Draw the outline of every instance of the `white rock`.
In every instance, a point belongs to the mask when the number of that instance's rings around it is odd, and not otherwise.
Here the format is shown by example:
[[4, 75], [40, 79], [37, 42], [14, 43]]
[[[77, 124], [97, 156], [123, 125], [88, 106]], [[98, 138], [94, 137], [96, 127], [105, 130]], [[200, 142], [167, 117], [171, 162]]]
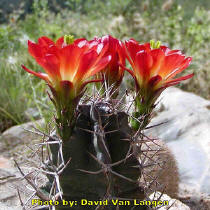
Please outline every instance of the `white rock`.
[[[170, 210], [190, 210], [190, 208], [186, 205], [181, 202], [181, 201], [174, 199], [173, 199], [166, 194], [161, 195], [161, 193], [160, 192], [156, 192], [152, 194], [149, 197], [149, 199], [153, 201], [154, 200], [163, 201], [161, 202], [168, 201], [168, 202], [169, 205], [160, 207], [160, 208], [157, 209], [162, 210], [168, 210], [170, 206]], [[159, 207], [158, 205], [157, 207]]]
[[210, 208], [210, 194], [209, 196], [204, 193], [201, 193], [197, 191], [196, 187], [188, 186], [190, 185], [180, 184], [180, 191], [178, 197], [178, 198], [186, 203], [191, 209], [192, 210], [199, 210], [197, 209], [205, 210], [209, 210]]
[[162, 99], [158, 107], [159, 111], [150, 124], [150, 126], [168, 121], [167, 123], [148, 130], [146, 134], [154, 137], [158, 137], [166, 142], [168, 146], [174, 154], [177, 161], [180, 174], [181, 183], [187, 184], [197, 188], [198, 191], [210, 194], [210, 120], [210, 101], [202, 98], [191, 93], [185, 92], [173, 87], [164, 91], [161, 96]]
[[12, 206], [12, 207], [0, 202], [0, 209], [3, 210], [20, 210], [21, 208], [21, 206], [15, 206], [17, 207]]

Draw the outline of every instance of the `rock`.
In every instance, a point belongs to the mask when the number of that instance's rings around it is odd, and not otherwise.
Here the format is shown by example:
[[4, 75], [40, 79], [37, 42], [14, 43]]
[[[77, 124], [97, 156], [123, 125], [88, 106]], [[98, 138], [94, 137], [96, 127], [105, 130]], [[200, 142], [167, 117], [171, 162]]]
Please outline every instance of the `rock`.
[[[149, 196], [150, 200], [158, 200], [164, 202], [164, 201], [168, 201], [168, 205], [162, 206], [159, 208], [157, 209], [162, 210], [168, 210], [170, 206], [170, 210], [190, 210], [189, 206], [186, 205], [180, 201], [175, 199], [173, 199], [166, 194], [162, 194], [158, 191], [154, 193]], [[159, 207], [158, 205], [157, 207]]]
[[[20, 200], [17, 191], [18, 188], [21, 198], [21, 200], [25, 203], [30, 198], [33, 193], [32, 187], [28, 184], [26, 180], [22, 178], [22, 176], [17, 168], [17, 167], [14, 166], [13, 161], [4, 157], [1, 157], [0, 160], [4, 163], [5, 169], [4, 167], [0, 168], [0, 209], [3, 210], [18, 210], [22, 209], [21, 205], [20, 204]], [[28, 174], [27, 178], [34, 181], [33, 175], [31, 174], [37, 174], [37, 172], [32, 168], [33, 166], [34, 165], [30, 164], [30, 159], [28, 159], [28, 161], [23, 162], [19, 165], [24, 173], [24, 174]], [[45, 176], [41, 174], [39, 174], [37, 178], [38, 186], [39, 187], [43, 185], [47, 182], [47, 180]], [[26, 207], [31, 207], [31, 202], [29, 201], [26, 205]], [[22, 149], [22, 153], [23, 155], [26, 151]], [[33, 160], [35, 160], [34, 157]], [[25, 208], [28, 209], [30, 208]]]
[[205, 210], [209, 210], [210, 208], [210, 195], [207, 195], [203, 193], [198, 192], [198, 191], [195, 187], [191, 187], [188, 185], [182, 184], [180, 185], [179, 200], [180, 200], [184, 203], [189, 206], [191, 210], [199, 210], [197, 209]]
[[150, 136], [157, 137], [165, 141], [177, 160], [180, 177], [180, 182], [190, 186], [196, 187], [199, 192], [210, 194], [210, 123], [210, 113], [209, 109], [210, 105], [210, 101], [204, 99], [191, 93], [185, 92], [173, 87], [165, 90], [161, 96], [162, 100], [159, 102], [157, 115], [154, 117], [149, 126], [155, 125], [167, 121], [167, 123], [152, 128], [147, 130], [146, 134]]
[[[18, 195], [17, 190], [18, 189], [20, 193], [21, 199], [24, 203], [30, 198], [33, 193], [32, 187], [28, 183], [25, 179], [23, 179], [21, 174], [15, 165], [13, 159], [15, 159], [22, 170], [27, 177], [32, 181], [34, 181], [34, 177], [36, 177], [37, 185], [38, 188], [46, 184], [47, 180], [46, 176], [39, 173], [37, 177], [37, 172], [33, 167], [40, 167], [41, 163], [40, 159], [41, 155], [41, 151], [38, 150], [40, 142], [42, 138], [40, 135], [33, 133], [27, 130], [34, 130], [34, 126], [38, 129], [43, 128], [44, 124], [44, 120], [39, 120], [34, 122], [30, 122], [20, 125], [12, 127], [4, 132], [1, 136], [0, 143], [0, 153], [1, 151], [0, 161], [0, 210], [18, 210], [22, 209]], [[32, 208], [30, 199], [26, 205], [27, 209]]]
[[13, 165], [9, 159], [2, 157], [0, 157], [0, 160], [3, 165], [1, 165], [0, 170], [0, 209], [5, 210], [9, 210], [21, 208], [21, 206], [19, 206], [19, 201], [17, 197], [17, 191], [14, 184], [16, 181], [16, 183], [20, 181], [21, 180], [19, 176], [18, 177], [18, 173], [17, 169], [14, 168]]
[[3, 210], [20, 210], [21, 208], [21, 206], [16, 206], [18, 207], [11, 206], [13, 207], [6, 205], [8, 204], [0, 203], [0, 209]]
[[33, 130], [35, 126], [36, 128], [43, 127], [44, 125], [44, 120], [37, 120], [39, 121], [25, 123], [20, 125], [14, 126], [5, 131], [1, 136], [1, 139], [0, 139], [4, 144], [3, 146], [2, 144], [0, 151], [3, 151], [6, 147], [8, 151], [8, 147], [11, 148], [16, 146], [20, 144], [28, 143], [37, 138], [40, 138], [40, 136], [29, 131], [27, 130]]
[[3, 168], [9, 168], [11, 165], [8, 159], [4, 158], [5, 157], [0, 156], [0, 169]]

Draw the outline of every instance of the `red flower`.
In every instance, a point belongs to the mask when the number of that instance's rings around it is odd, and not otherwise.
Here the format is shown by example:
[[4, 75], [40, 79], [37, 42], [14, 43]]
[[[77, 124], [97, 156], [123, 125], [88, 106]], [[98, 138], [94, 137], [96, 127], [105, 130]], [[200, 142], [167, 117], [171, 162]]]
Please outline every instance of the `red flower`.
[[91, 81], [86, 80], [96, 74], [108, 64], [111, 58], [109, 55], [105, 56], [103, 55], [106, 53], [107, 47], [102, 43], [98, 44], [98, 42], [94, 41], [88, 41], [85, 39], [78, 39], [74, 41], [70, 44], [65, 43], [63, 36], [54, 43], [51, 39], [46, 37], [42, 37], [38, 39], [38, 43], [34, 43], [28, 40], [28, 48], [29, 52], [36, 60], [39, 65], [44, 69], [46, 73], [38, 73], [28, 69], [24, 66], [22, 66], [25, 70], [32, 74], [45, 80], [49, 85], [52, 88], [57, 92], [66, 92], [67, 89], [72, 98], [74, 98], [79, 95], [85, 85]]
[[84, 88], [87, 83], [97, 81], [95, 80], [86, 80], [96, 74], [101, 70], [105, 68], [108, 63], [110, 62], [111, 56], [107, 54], [105, 55], [108, 46], [102, 43], [98, 43], [96, 40], [88, 41], [85, 39], [78, 39], [74, 41], [72, 36], [66, 36], [59, 39], [54, 43], [51, 39], [44, 37], [38, 38], [38, 43], [34, 43], [28, 40], [28, 48], [29, 52], [36, 60], [39, 65], [44, 69], [46, 73], [38, 73], [28, 69], [24, 66], [22, 66], [26, 71], [46, 81], [50, 87], [53, 97], [49, 96], [56, 108], [57, 114], [56, 120], [57, 130], [63, 141], [69, 140], [75, 125], [75, 110], [81, 96]]
[[142, 96], [144, 100], [151, 100], [151, 97], [155, 97], [155, 94], [159, 95], [164, 89], [170, 86], [178, 84], [180, 81], [185, 80], [190, 78], [194, 75], [192, 74], [174, 79], [174, 77], [188, 67], [192, 59], [191, 57], [187, 57], [178, 50], [171, 50], [165, 46], [159, 46], [155, 49], [152, 48], [150, 43], [140, 44], [136, 40], [131, 39], [131, 40], [125, 42], [125, 53], [128, 60], [133, 70], [127, 69], [130, 74], [134, 77], [136, 85], [137, 91]]
[[191, 57], [186, 57], [178, 50], [171, 50], [165, 46], [160, 46], [160, 42], [154, 43], [154, 40], [150, 43], [140, 44], [132, 39], [125, 42], [124, 49], [125, 54], [132, 68], [132, 70], [124, 68], [134, 77], [135, 81], [137, 94], [135, 100], [135, 112], [132, 113], [133, 117], [131, 120], [131, 125], [134, 130], [143, 129], [148, 125], [150, 121], [151, 113], [155, 105], [155, 102], [163, 90], [168, 87], [177, 84], [181, 81], [191, 78], [194, 75], [192, 74], [174, 79], [174, 77], [188, 67], [192, 59]]
[[99, 73], [102, 73], [103, 75], [103, 83], [107, 82], [106, 83], [107, 87], [113, 89], [109, 92], [112, 92], [116, 90], [118, 88], [122, 81], [124, 74], [124, 70], [119, 64], [123, 65], [124, 67], [125, 63], [125, 56], [123, 52], [123, 46], [121, 41], [109, 35], [107, 35], [100, 38], [95, 38], [95, 40], [101, 43], [103, 43], [103, 45], [107, 45], [108, 47], [107, 51], [105, 55], [111, 55], [111, 60], [108, 65], [104, 68], [104, 70]]

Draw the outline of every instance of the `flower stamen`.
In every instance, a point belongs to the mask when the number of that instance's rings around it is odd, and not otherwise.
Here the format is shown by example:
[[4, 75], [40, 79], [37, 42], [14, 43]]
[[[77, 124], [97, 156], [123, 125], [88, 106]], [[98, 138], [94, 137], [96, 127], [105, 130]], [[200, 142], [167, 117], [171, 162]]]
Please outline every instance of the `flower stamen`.
[[72, 35], [64, 35], [64, 43], [68, 45], [74, 43], [74, 36]]
[[159, 41], [155, 42], [154, 40], [150, 40], [150, 43], [151, 49], [156, 49], [160, 48], [161, 44], [161, 41]]

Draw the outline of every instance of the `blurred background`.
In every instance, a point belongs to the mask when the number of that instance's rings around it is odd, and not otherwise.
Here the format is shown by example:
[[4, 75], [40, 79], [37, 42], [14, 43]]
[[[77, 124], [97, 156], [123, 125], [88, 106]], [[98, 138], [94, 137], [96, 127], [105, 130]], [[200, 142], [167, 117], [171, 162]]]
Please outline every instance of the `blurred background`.
[[0, 109], [0, 133], [14, 125], [41, 118], [49, 119], [49, 101], [45, 89], [46, 87], [44, 82], [24, 72], [21, 68], [21, 64], [37, 71], [41, 69], [28, 54], [27, 49], [27, 39], [35, 41], [41, 36], [47, 36], [55, 40], [59, 37], [68, 34], [72, 34], [77, 38], [84, 37], [91, 40], [94, 36], [100, 36], [109, 34], [123, 40], [133, 38], [141, 42], [147, 42], [152, 39], [156, 40], [160, 40], [171, 48], [176, 49], [180, 49], [188, 56], [193, 56], [193, 63], [187, 71], [196, 73], [194, 78], [181, 84], [179, 87], [184, 90], [192, 92], [205, 98], [210, 100], [210, 1], [202, 0], [93, 0], [0, 0]]

